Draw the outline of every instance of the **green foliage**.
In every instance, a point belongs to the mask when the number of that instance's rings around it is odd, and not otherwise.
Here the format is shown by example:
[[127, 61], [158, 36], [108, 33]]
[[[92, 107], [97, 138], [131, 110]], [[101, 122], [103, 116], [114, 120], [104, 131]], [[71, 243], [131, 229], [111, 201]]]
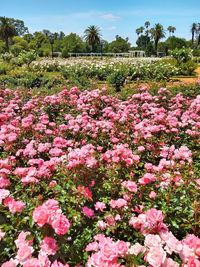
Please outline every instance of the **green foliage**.
[[192, 49], [188, 48], [184, 48], [180, 49], [177, 48], [175, 49], [172, 51], [171, 50], [171, 55], [176, 59], [179, 64], [184, 63], [185, 63], [190, 60], [192, 59]]
[[185, 47], [187, 47], [187, 42], [184, 38], [180, 38], [173, 36], [172, 36], [168, 38], [165, 42], [166, 45], [168, 50], [181, 49]]
[[25, 64], [29, 67], [29, 66], [36, 58], [37, 57], [35, 52], [32, 50], [28, 51], [23, 51], [20, 53], [19, 53], [18, 57], [12, 59], [11, 62], [12, 64], [17, 66], [21, 66]]
[[5, 74], [6, 74], [9, 69], [9, 65], [4, 63], [0, 63], [0, 75]]
[[0, 54], [7, 52], [6, 51], [6, 47], [3, 41], [0, 40]]
[[184, 63], [181, 63], [179, 66], [179, 72], [181, 75], [188, 76], [194, 75], [194, 72], [198, 65], [192, 60], [190, 60]]
[[64, 58], [63, 53], [65, 53], [65, 55], [70, 52], [73, 53], [81, 53], [86, 52], [86, 46], [83, 40], [78, 35], [74, 33], [70, 33], [70, 34], [64, 37], [62, 41], [63, 50], [62, 51], [62, 55]]
[[126, 71], [124, 69], [121, 69], [117, 70], [112, 73], [107, 77], [107, 81], [111, 84], [114, 85], [116, 92], [120, 92], [121, 88], [124, 84], [127, 76]]
[[121, 37], [117, 35], [116, 38], [117, 39], [113, 41], [109, 44], [108, 49], [109, 52], [118, 53], [128, 52], [130, 50], [131, 46], [131, 44], [129, 42], [128, 38], [124, 39]]

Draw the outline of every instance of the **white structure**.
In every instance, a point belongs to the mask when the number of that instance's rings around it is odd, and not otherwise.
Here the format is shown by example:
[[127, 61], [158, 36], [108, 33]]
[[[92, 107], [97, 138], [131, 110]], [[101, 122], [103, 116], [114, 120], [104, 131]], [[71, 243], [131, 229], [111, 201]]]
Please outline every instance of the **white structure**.
[[129, 51], [130, 57], [145, 57], [145, 52], [141, 50], [131, 50], [133, 51]]
[[126, 53], [69, 53], [69, 56], [72, 57], [82, 57], [86, 56], [87, 58], [88, 56], [95, 57], [99, 57], [97, 56], [103, 57], [101, 56], [108, 57], [145, 57], [145, 52], [140, 50], [132, 50], [134, 51], [130, 51]]

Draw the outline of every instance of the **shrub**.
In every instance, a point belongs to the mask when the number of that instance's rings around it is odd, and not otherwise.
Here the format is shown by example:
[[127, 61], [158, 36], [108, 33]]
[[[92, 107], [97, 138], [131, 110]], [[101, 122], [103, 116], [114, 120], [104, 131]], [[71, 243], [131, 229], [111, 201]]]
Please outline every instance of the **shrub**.
[[121, 88], [124, 84], [126, 80], [127, 76], [126, 72], [125, 71], [121, 69], [122, 70], [117, 70], [112, 73], [107, 77], [107, 81], [115, 87], [116, 92], [120, 92]]
[[80, 91], [77, 87], [47, 96], [35, 95], [29, 90], [0, 90], [0, 140], [0, 263], [8, 262], [2, 266], [40, 266], [43, 262], [45, 266], [121, 266], [199, 266], [199, 250], [200, 238], [199, 215], [200, 181], [199, 108], [200, 98], [190, 92], [188, 97], [180, 93], [176, 95], [164, 88], [159, 89], [154, 95], [144, 86], [124, 101], [115, 96], [110, 96], [105, 90]]
[[179, 74], [183, 75], [188, 76], [194, 75], [194, 72], [198, 65], [192, 60], [188, 61], [184, 63], [181, 63], [179, 66]]
[[185, 63], [190, 60], [191, 60], [193, 56], [192, 52], [193, 50], [189, 48], [183, 48], [181, 49], [176, 49], [172, 51], [171, 50], [171, 55], [176, 59], [179, 64], [184, 63]]

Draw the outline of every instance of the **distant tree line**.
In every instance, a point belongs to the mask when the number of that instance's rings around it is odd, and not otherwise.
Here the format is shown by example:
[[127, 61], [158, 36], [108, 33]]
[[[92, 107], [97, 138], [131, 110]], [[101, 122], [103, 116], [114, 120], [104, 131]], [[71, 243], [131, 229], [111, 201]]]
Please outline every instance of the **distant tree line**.
[[[138, 48], [143, 50], [145, 51], [147, 55], [156, 54], [157, 54], [158, 50], [159, 52], [163, 52], [168, 55], [169, 50], [172, 50], [178, 48], [186, 47], [190, 47], [195, 49], [200, 48], [200, 23], [193, 23], [190, 30], [191, 32], [191, 40], [187, 40], [183, 38], [175, 37], [174, 34], [176, 30], [177, 29], [173, 26], [169, 26], [165, 31], [164, 26], [159, 23], [155, 24], [155, 26], [151, 28], [150, 27], [150, 21], [145, 21], [144, 26], [138, 27], [135, 31], [138, 36], [138, 38], [136, 42]], [[165, 38], [167, 39], [166, 40], [162, 42], [160, 40], [164, 38]], [[167, 32], [168, 30], [168, 37], [166, 38]]]
[[166, 31], [162, 25], [158, 22], [154, 27], [150, 27], [150, 22], [146, 21], [143, 26], [136, 29], [136, 33], [138, 37], [136, 43], [137, 47], [131, 47], [131, 45], [128, 38], [123, 38], [117, 35], [113, 41], [109, 42], [103, 39], [99, 28], [93, 25], [89, 26], [84, 32], [83, 38], [75, 33], [71, 33], [67, 35], [63, 32], [52, 32], [46, 29], [32, 33], [30, 33], [22, 20], [4, 17], [0, 17], [0, 53], [11, 52], [17, 56], [22, 51], [35, 50], [36, 53], [41, 56], [45, 56], [54, 55], [56, 51], [61, 53], [63, 57], [67, 57], [69, 53], [100, 52], [98, 53], [107, 52], [115, 52], [113, 53], [127, 52], [131, 50], [137, 49], [145, 51], [147, 55], [157, 54], [158, 51], [168, 54], [168, 51], [177, 48], [188, 47], [199, 48], [200, 44], [200, 23], [193, 23], [191, 27], [191, 40], [187, 40], [173, 36], [176, 30], [175, 26], [169, 26], [167, 29], [169, 37], [163, 42], [160, 41], [166, 37]]

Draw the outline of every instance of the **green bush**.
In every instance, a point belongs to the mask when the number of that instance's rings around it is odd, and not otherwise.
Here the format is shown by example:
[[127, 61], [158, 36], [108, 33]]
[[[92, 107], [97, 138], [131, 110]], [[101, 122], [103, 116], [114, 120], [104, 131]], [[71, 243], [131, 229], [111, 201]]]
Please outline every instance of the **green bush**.
[[172, 51], [171, 50], [171, 55], [176, 59], [178, 63], [185, 63], [190, 60], [191, 60], [193, 56], [192, 51], [193, 53], [193, 50], [189, 48], [183, 48], [181, 49], [176, 49]]
[[62, 58], [69, 58], [69, 53], [67, 49], [65, 47], [62, 51], [62, 55], [61, 53]]
[[9, 66], [8, 65], [4, 63], [0, 63], [0, 75], [5, 74], [6, 74], [9, 68]]
[[126, 73], [124, 72], [126, 71], [121, 70], [117, 70], [115, 71], [108, 76], [107, 80], [110, 84], [114, 85], [116, 92], [120, 92], [121, 88], [124, 84], [127, 77]]
[[194, 72], [197, 67], [197, 64], [193, 61], [191, 60], [185, 63], [181, 63], [179, 66], [179, 74], [186, 76], [189, 76], [194, 75]]

